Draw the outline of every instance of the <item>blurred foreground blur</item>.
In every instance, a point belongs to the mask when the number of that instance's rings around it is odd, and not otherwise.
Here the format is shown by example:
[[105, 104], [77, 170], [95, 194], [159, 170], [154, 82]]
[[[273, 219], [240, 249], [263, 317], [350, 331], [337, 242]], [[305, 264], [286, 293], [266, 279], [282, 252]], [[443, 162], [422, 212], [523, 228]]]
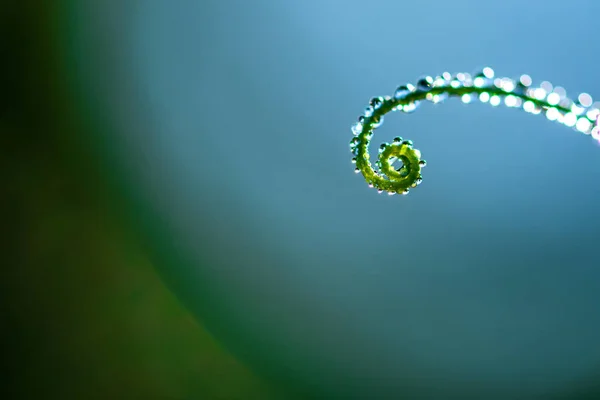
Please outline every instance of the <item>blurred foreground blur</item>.
[[2, 185], [0, 216], [4, 233], [0, 280], [3, 383], [0, 390], [1, 399], [282, 399], [271, 388], [220, 347], [162, 283], [135, 237], [119, 216], [120, 200], [107, 190], [104, 176], [77, 137], [83, 135], [84, 126], [64, 86], [63, 56], [57, 38], [63, 16], [59, 2], [10, 0], [0, 4], [0, 141]]

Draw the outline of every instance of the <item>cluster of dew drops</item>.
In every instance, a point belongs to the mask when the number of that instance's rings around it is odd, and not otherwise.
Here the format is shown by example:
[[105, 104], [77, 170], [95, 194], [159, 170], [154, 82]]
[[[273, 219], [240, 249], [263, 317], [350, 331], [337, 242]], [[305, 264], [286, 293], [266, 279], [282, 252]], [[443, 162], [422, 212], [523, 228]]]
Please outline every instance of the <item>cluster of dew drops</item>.
[[[464, 104], [479, 101], [495, 107], [503, 104], [510, 108], [519, 108], [530, 114], [544, 114], [548, 120], [555, 121], [591, 137], [600, 144], [600, 102], [594, 102], [588, 93], [580, 93], [575, 100], [568, 97], [565, 89], [559, 86], [553, 86], [548, 80], [534, 86], [531, 76], [525, 74], [516, 79], [496, 77], [492, 68], [486, 67], [476, 74], [460, 73], [453, 75], [448, 72], [436, 77], [426, 76], [421, 78], [413, 85], [409, 83], [398, 87], [393, 96], [375, 97], [371, 99], [363, 114], [351, 128], [354, 136], [350, 142], [350, 149], [353, 156], [352, 161], [355, 165], [360, 141], [359, 137], [367, 121], [372, 129], [365, 138], [368, 143], [372, 137], [373, 130], [381, 126], [384, 120], [383, 114], [373, 117], [374, 112], [386, 104], [393, 104], [389, 111], [400, 111], [404, 113], [411, 113], [418, 109], [422, 100], [405, 101], [406, 97], [416, 92], [424, 94], [418, 98], [435, 103], [440, 103], [450, 97], [459, 97]], [[355, 173], [360, 173], [360, 169], [355, 167]], [[471, 93], [468, 88], [474, 88]]]

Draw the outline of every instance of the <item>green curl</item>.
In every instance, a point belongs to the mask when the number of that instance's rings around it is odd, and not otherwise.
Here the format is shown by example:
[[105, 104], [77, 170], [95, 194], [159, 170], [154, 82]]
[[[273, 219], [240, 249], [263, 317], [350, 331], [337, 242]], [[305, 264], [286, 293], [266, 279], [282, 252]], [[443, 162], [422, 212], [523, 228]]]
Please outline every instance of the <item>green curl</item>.
[[[531, 87], [531, 78], [527, 75], [523, 75], [517, 80], [506, 78], [495, 78], [493, 70], [487, 67], [473, 77], [467, 73], [460, 73], [453, 76], [446, 72], [434, 78], [427, 76], [418, 80], [416, 87], [410, 84], [399, 86], [393, 96], [375, 97], [370, 102], [364, 113], [352, 127], [352, 131], [355, 136], [350, 143], [350, 148], [353, 155], [352, 161], [356, 164], [355, 172], [362, 174], [369, 186], [390, 194], [406, 194], [422, 182], [421, 170], [427, 164], [421, 157], [421, 152], [413, 147], [412, 141], [396, 137], [392, 143], [383, 143], [380, 148], [375, 170], [370, 162], [369, 145], [375, 130], [383, 123], [384, 115], [392, 111], [407, 113], [414, 112], [423, 101], [438, 103], [450, 97], [459, 97], [465, 104], [476, 100], [496, 106], [503, 103], [508, 107], [521, 109], [529, 113], [538, 114], [543, 113], [548, 119], [557, 121], [595, 139], [600, 142], [600, 103], [592, 103], [592, 97], [585, 93], [580, 94], [576, 101], [566, 97], [566, 91], [560, 87], [554, 87], [547, 81], [541, 83], [539, 87]], [[394, 166], [401, 161], [401, 166]]]

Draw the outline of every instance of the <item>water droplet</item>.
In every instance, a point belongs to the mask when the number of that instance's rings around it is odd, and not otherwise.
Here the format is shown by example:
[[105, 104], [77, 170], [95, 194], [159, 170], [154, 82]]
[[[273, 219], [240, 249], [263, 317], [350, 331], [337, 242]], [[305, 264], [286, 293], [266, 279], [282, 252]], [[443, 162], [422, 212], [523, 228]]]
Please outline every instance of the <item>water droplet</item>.
[[599, 109], [594, 106], [587, 111], [586, 115], [590, 120], [595, 121], [598, 117], [600, 114], [600, 109]]
[[354, 137], [350, 142], [350, 146], [352, 147], [356, 147], [360, 141], [358, 137]]
[[447, 85], [447, 81], [441, 76], [436, 76], [433, 81], [433, 86], [436, 87], [444, 87]]
[[593, 101], [592, 97], [589, 94], [585, 93], [581, 93], [578, 97], [578, 101], [580, 102], [583, 107], [589, 107], [592, 105]]
[[591, 131], [593, 125], [592, 124], [587, 118], [583, 117], [578, 119], [576, 125], [576, 129], [585, 134], [589, 134]]
[[546, 110], [546, 116], [548, 120], [552, 121], [557, 120], [560, 114], [560, 113], [556, 108], [552, 107]]
[[473, 80], [473, 82], [474, 86], [479, 87], [483, 87], [488, 84], [489, 79], [486, 76], [483, 71], [479, 71], [474, 75]]
[[424, 160], [420, 160], [419, 163], [420, 167], [425, 167], [427, 164], [428, 163]]
[[501, 88], [506, 92], [512, 92], [515, 88], [515, 83], [512, 79], [508, 78], [502, 78], [501, 81]]
[[430, 91], [433, 85], [433, 78], [430, 76], [426, 76], [421, 78], [417, 81], [416, 87], [418, 91], [425, 92]]
[[571, 99], [564, 97], [563, 99], [562, 97], [559, 103], [559, 106], [570, 110], [573, 105], [573, 101]]
[[415, 101], [405, 105], [402, 107], [402, 111], [406, 113], [411, 113], [415, 111], [420, 105], [420, 103], [419, 101]]
[[571, 111], [577, 115], [581, 115], [584, 114], [585, 110], [585, 108], [579, 101], [575, 101], [572, 106], [571, 109]]
[[356, 164], [357, 160], [356, 157], [353, 157], [351, 160], [352, 163], [355, 164]]
[[433, 95], [432, 102], [435, 104], [439, 103], [447, 99], [448, 97], [448, 93], [441, 93]]
[[547, 94], [546, 90], [540, 87], [539, 88], [535, 88], [533, 93], [534, 97], [538, 100], [543, 100], [546, 98]]
[[567, 94], [565, 89], [562, 87], [559, 86], [555, 87], [553, 91], [559, 95], [561, 99], [565, 97], [566, 97]]
[[553, 91], [553, 85], [548, 81], [543, 81], [540, 85], [541, 88], [545, 90], [546, 93], [549, 93]]
[[379, 151], [380, 153], [383, 152], [388, 145], [388, 143], [382, 143], [379, 148]]
[[361, 123], [357, 122], [351, 128], [354, 135], [358, 135], [362, 132], [363, 126]]
[[361, 171], [360, 170], [359, 168], [355, 168], [354, 172], [357, 174]]
[[379, 117], [374, 117], [372, 120], [372, 127], [374, 128], [378, 128], [382, 125], [384, 121], [384, 117], [382, 116], [377, 116]]
[[411, 93], [415, 90], [414, 86], [410, 84], [406, 84], [408, 85], [402, 85], [397, 88], [394, 94], [394, 98], [397, 100], [401, 100], [405, 98]]
[[571, 127], [575, 126], [577, 121], [577, 117], [574, 113], [570, 113], [565, 114], [563, 122], [566, 126]]
[[402, 142], [403, 138], [402, 140], [402, 137], [396, 137], [393, 139], [394, 143], [398, 143]]
[[375, 110], [376, 110], [382, 106], [383, 102], [383, 98], [381, 97], [375, 97], [371, 99], [369, 105]]
[[519, 104], [518, 102], [518, 98], [513, 95], [508, 95], [504, 100], [506, 106], [511, 107], [515, 107]]
[[558, 93], [554, 92], [553, 92], [549, 94], [546, 101], [547, 101], [547, 103], [551, 105], [555, 105], [559, 104], [560, 100], [560, 96]]
[[527, 74], [523, 74], [520, 78], [518, 83], [522, 86], [524, 87], [528, 87], [531, 86], [532, 82], [532, 78], [528, 75]]
[[367, 106], [363, 114], [365, 117], [369, 117], [373, 115], [373, 107], [369, 106]]
[[494, 78], [495, 73], [494, 73], [493, 69], [489, 67], [484, 67], [482, 71], [486, 78], [490, 79]]

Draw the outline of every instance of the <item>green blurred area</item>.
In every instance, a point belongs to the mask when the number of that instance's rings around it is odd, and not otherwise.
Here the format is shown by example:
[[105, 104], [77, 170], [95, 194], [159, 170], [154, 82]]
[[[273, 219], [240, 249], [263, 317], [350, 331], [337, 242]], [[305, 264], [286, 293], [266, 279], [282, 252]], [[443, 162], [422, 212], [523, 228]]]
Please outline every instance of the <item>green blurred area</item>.
[[58, 3], [12, 0], [0, 6], [0, 36], [3, 61], [0, 66], [2, 89], [0, 119], [3, 191], [1, 212], [4, 229], [4, 256], [2, 274], [3, 373], [7, 382], [2, 389], [7, 399], [106, 399], [110, 398], [169, 399], [280, 399], [287, 397], [254, 374], [220, 346], [181, 304], [160, 279], [136, 236], [120, 216], [120, 200], [110, 194], [102, 173], [76, 138], [85, 133], [86, 126], [77, 114], [77, 108], [65, 93], [61, 55], [55, 44], [59, 21], [55, 18]]

